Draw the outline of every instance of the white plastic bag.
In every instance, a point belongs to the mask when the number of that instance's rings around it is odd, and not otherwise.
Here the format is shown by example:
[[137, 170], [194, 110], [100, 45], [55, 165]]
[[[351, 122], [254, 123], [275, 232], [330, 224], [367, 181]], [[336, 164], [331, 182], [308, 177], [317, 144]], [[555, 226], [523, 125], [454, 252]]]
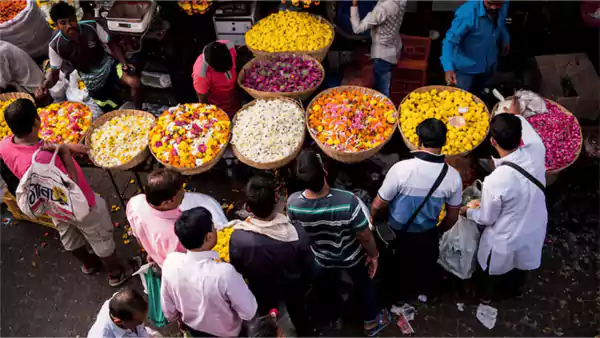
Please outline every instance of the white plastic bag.
[[462, 279], [469, 279], [472, 275], [476, 268], [476, 257], [480, 235], [478, 228], [476, 223], [460, 215], [455, 225], [448, 231], [444, 233], [440, 241], [438, 262], [444, 269]]
[[90, 207], [80, 187], [72, 181], [70, 177], [55, 166], [55, 159], [58, 152], [57, 148], [48, 164], [43, 164], [36, 161], [36, 157], [42, 148], [33, 153], [31, 165], [21, 179], [16, 191], [16, 200], [20, 210], [28, 216], [33, 218], [37, 218], [44, 214], [46, 214], [56, 221], [81, 221], [90, 213]]
[[80, 78], [77, 71], [73, 71], [69, 76], [68, 86], [66, 90], [66, 97], [68, 101], [79, 102], [84, 103], [89, 97], [87, 88], [79, 89], [79, 82]]
[[39, 8], [35, 0], [27, 0], [27, 6], [11, 20], [0, 23], [0, 40], [9, 42], [20, 48], [34, 58], [47, 54], [48, 50], [48, 45], [52, 37], [53, 32], [46, 21], [43, 13]]

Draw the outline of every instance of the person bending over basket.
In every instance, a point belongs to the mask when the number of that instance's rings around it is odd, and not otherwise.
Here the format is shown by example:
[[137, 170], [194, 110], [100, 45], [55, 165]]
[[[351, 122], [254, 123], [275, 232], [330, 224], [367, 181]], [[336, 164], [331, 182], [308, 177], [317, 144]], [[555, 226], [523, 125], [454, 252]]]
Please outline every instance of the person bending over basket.
[[497, 115], [492, 119], [490, 127], [491, 143], [500, 155], [499, 159], [493, 159], [496, 168], [483, 182], [482, 195], [479, 207], [463, 207], [460, 212], [468, 218], [486, 227], [481, 236], [478, 252], [478, 261], [486, 276], [482, 301], [489, 302], [498, 296], [497, 289], [502, 288], [511, 296], [520, 294], [525, 278], [525, 271], [540, 268], [543, 244], [545, 239], [548, 216], [545, 199], [546, 168], [545, 163], [545, 147], [542, 140], [526, 119], [519, 115], [518, 103], [515, 99], [511, 108], [512, 115], [505, 113]]
[[[53, 219], [54, 224], [60, 235], [61, 241], [66, 251], [71, 252], [82, 264], [81, 269], [84, 274], [92, 274], [99, 270], [102, 262], [108, 273], [109, 285], [114, 286], [120, 285], [126, 281], [137, 266], [132, 266], [126, 269], [122, 265], [116, 254], [115, 243], [113, 236], [113, 225], [104, 199], [92, 191], [82, 170], [71, 156], [71, 151], [80, 152], [86, 152], [84, 145], [78, 145], [59, 146], [60, 158], [55, 161], [55, 166], [68, 175], [81, 188], [90, 208], [90, 212], [81, 222]], [[25, 99], [17, 99], [6, 108], [4, 114], [6, 122], [14, 135], [5, 137], [0, 143], [0, 156], [8, 168], [20, 180], [32, 164], [32, 155], [45, 144], [38, 136], [41, 121], [32, 102]], [[53, 154], [49, 151], [40, 151], [36, 158], [37, 162], [46, 164], [50, 162]], [[94, 254], [90, 254], [86, 246], [86, 242], [90, 244]]]
[[236, 71], [236, 64], [237, 52], [232, 42], [220, 40], [210, 43], [204, 48], [203, 52], [197, 59], [193, 67], [193, 83], [200, 102], [213, 104], [224, 111], [231, 117], [241, 108], [236, 86], [237, 86], [236, 80], [237, 76]]
[[[93, 20], [77, 21], [75, 9], [65, 2], [58, 2], [51, 7], [50, 14], [51, 18], [57, 25], [58, 29], [49, 45], [49, 57], [51, 70], [46, 79], [36, 92], [36, 98], [42, 97], [58, 82], [60, 69], [74, 69], [78, 71], [81, 78], [89, 91], [89, 95], [102, 105], [102, 101], [109, 101], [113, 96], [116, 85], [121, 83], [129, 87], [136, 109], [141, 109], [142, 101], [141, 83], [139, 76], [135, 75], [135, 68], [127, 63], [123, 52], [120, 47], [100, 24]], [[121, 64], [116, 64], [115, 59]]]

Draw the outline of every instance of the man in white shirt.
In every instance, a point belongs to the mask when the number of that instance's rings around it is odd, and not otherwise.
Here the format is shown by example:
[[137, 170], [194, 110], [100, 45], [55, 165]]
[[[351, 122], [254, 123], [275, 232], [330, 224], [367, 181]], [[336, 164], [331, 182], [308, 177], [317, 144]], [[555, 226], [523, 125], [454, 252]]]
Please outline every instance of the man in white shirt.
[[[462, 182], [459, 172], [445, 163], [445, 156], [441, 154], [441, 148], [445, 145], [447, 129], [444, 123], [432, 117], [423, 121], [417, 128], [416, 132], [419, 138], [419, 150], [412, 152], [415, 158], [397, 162], [389, 171], [372, 205], [371, 213], [374, 220], [384, 217], [386, 209], [389, 216], [387, 222], [396, 239], [390, 244], [394, 249], [397, 262], [397, 270], [402, 275], [392, 276], [391, 281], [404, 283], [400, 287], [396, 285], [395, 289], [402, 289], [405, 294], [399, 296], [408, 297], [418, 294], [420, 300], [427, 301], [427, 296], [435, 292], [437, 261], [439, 255], [438, 230], [439, 217], [443, 209], [447, 210], [446, 217], [439, 227], [444, 231], [452, 227], [457, 220], [459, 208], [462, 201]], [[440, 184], [433, 190], [435, 183]]]
[[[500, 286], [512, 284], [513, 289], [507, 291], [518, 294], [526, 276], [524, 271], [537, 269], [541, 263], [541, 254], [545, 237], [548, 217], [543, 189], [545, 185], [545, 148], [541, 139], [529, 123], [521, 116], [505, 113], [496, 116], [492, 119], [490, 128], [491, 144], [498, 152], [501, 158], [493, 159], [496, 168], [483, 182], [482, 195], [479, 208], [461, 208], [461, 212], [476, 223], [486, 226], [481, 237], [478, 253], [478, 262], [489, 277], [483, 300], [490, 301], [498, 295], [490, 293]], [[512, 113], [518, 113], [518, 103], [513, 102]], [[507, 163], [515, 164], [522, 169], [516, 168]]]
[[371, 52], [371, 57], [374, 61], [374, 89], [389, 97], [392, 72], [396, 65], [402, 48], [402, 44], [399, 31], [405, 11], [407, 0], [379, 0], [376, 6], [360, 21], [358, 6], [358, 0], [354, 0], [350, 12], [350, 20], [354, 34], [360, 34], [370, 29], [372, 41]]
[[111, 298], [104, 303], [97, 317], [95, 322], [88, 333], [88, 338], [99, 338], [146, 337], [150, 337], [144, 325], [148, 312], [148, 305], [142, 294], [133, 289], [123, 289], [114, 294]]
[[217, 235], [210, 212], [206, 208], [198, 207], [183, 212], [175, 224], [175, 232], [181, 244], [187, 249], [187, 253], [176, 252], [169, 254], [163, 264], [163, 268], [161, 292], [161, 302], [165, 317], [169, 321], [179, 320], [180, 324], [190, 335], [196, 337], [207, 336], [223, 336], [227, 337], [238, 336], [242, 328], [242, 322], [250, 320], [255, 316], [257, 309], [257, 302], [241, 275], [229, 263], [221, 262], [217, 253], [211, 249], [217, 244]]

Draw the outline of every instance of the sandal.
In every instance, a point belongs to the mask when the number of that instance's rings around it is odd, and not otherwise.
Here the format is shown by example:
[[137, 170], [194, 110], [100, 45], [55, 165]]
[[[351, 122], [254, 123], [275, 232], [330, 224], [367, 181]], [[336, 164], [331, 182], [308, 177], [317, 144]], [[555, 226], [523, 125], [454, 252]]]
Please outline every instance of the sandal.
[[365, 327], [364, 331], [367, 336], [371, 337], [375, 336], [389, 325], [391, 321], [391, 318], [387, 310], [382, 310], [382, 312], [378, 315], [376, 319], [371, 321], [365, 322], [365, 324], [371, 324], [375, 322], [377, 323], [374, 327], [367, 329]]
[[132, 275], [136, 271], [141, 267], [142, 262], [140, 257], [133, 257], [129, 262], [129, 266], [121, 271], [118, 276], [108, 276], [109, 282], [110, 287], [116, 287], [121, 285], [127, 281]]
[[86, 275], [92, 275], [99, 271], [99, 268], [95, 267], [86, 267], [85, 264], [82, 264], [80, 270], [81, 268], [82, 273], [83, 273]]

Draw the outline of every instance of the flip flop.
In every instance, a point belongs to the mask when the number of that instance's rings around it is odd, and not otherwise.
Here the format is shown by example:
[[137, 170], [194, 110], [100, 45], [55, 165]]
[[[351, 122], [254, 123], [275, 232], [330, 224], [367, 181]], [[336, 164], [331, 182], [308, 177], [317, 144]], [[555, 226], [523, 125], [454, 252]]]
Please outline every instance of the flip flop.
[[[367, 324], [372, 323], [376, 321], [377, 325], [369, 329], [365, 329], [364, 331], [367, 336], [372, 337], [376, 336], [377, 334], [383, 330], [390, 324], [391, 320], [391, 318], [387, 310], [382, 310], [382, 312], [378, 315], [376, 319], [372, 321], [366, 322], [364, 323]], [[387, 322], [384, 322], [384, 315], [386, 316], [385, 318], [387, 318]]]

